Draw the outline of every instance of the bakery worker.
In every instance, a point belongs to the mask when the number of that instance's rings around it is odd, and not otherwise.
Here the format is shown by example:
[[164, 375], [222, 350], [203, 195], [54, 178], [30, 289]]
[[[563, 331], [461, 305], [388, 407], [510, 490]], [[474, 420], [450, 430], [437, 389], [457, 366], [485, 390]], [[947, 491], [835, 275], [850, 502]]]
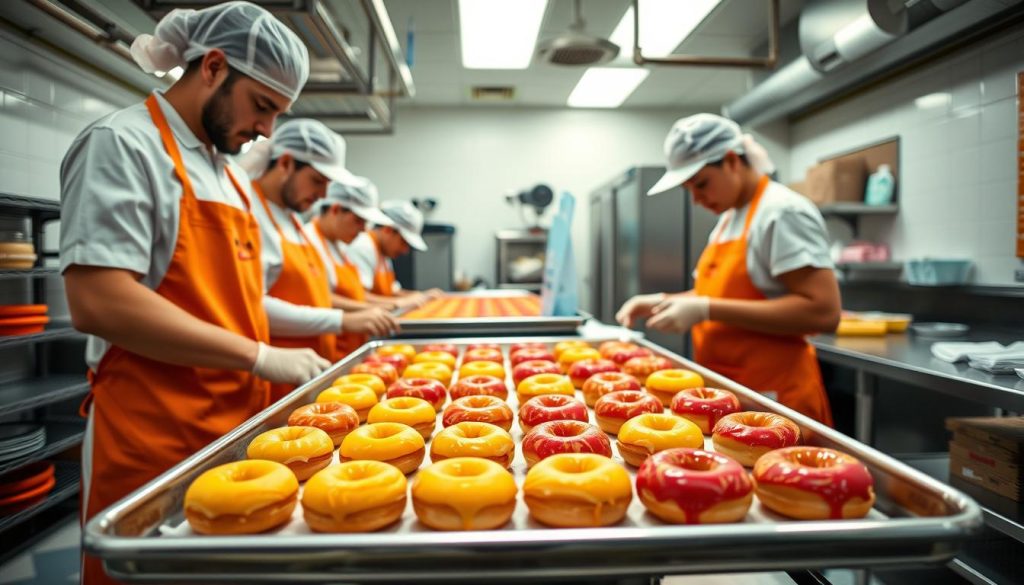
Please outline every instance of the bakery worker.
[[625, 302], [615, 317], [625, 327], [644, 317], [651, 329], [679, 333], [692, 332], [695, 361], [750, 388], [776, 398], [785, 405], [829, 425], [832, 418], [814, 349], [804, 335], [835, 330], [840, 319], [840, 296], [831, 261], [823, 218], [817, 208], [806, 198], [769, 179], [773, 167], [762, 147], [730, 120], [712, 114], [698, 114], [676, 121], [664, 142], [669, 169], [647, 195], [654, 195], [681, 185], [690, 192], [695, 202], [721, 216], [696, 266], [694, 289], [682, 292], [639, 295]]
[[390, 201], [382, 204], [381, 209], [392, 221], [392, 225], [377, 226], [361, 234], [347, 247], [346, 252], [358, 269], [363, 286], [374, 295], [394, 298], [400, 307], [418, 306], [441, 295], [440, 289], [431, 289], [425, 292], [404, 290], [396, 280], [392, 260], [400, 256], [410, 253], [411, 249], [426, 251], [427, 246], [422, 237], [424, 219], [422, 213], [409, 202]]
[[[360, 177], [348, 183], [333, 182], [328, 187], [326, 199], [314, 205], [315, 215], [304, 227], [306, 234], [318, 252], [325, 266], [330, 267], [327, 272], [334, 307], [349, 311], [363, 310], [381, 305], [370, 299], [360, 279], [358, 270], [342, 249], [366, 229], [367, 223], [378, 225], [392, 225], [391, 220], [380, 211], [377, 188], [367, 179]], [[347, 355], [367, 341], [369, 336], [361, 333], [345, 332], [337, 336], [336, 354], [338, 359]], [[388, 309], [394, 305], [386, 297], [378, 297], [385, 300]]]
[[[333, 306], [328, 269], [304, 229], [297, 214], [305, 212], [326, 195], [330, 182], [355, 182], [355, 177], [345, 167], [345, 140], [318, 120], [296, 119], [281, 124], [270, 139], [256, 143], [239, 161], [253, 180], [252, 187], [258, 201], [254, 211], [261, 229], [263, 270], [266, 294], [264, 302], [270, 326], [272, 344], [276, 346], [311, 348], [324, 358], [335, 361], [337, 334], [347, 332], [383, 336], [398, 328], [389, 312], [376, 308], [347, 312]], [[293, 383], [272, 384], [271, 402], [278, 400], [295, 388]]]
[[[268, 381], [298, 383], [318, 374], [329, 364], [309, 349], [273, 348], [263, 307], [259, 233], [244, 172], [228, 156], [259, 135], [270, 135], [276, 116], [290, 107], [308, 78], [308, 54], [296, 35], [264, 9], [245, 2], [229, 2], [201, 10], [173, 10], [160, 21], [153, 36], [141, 34], [131, 46], [134, 59], [147, 73], [185, 67], [184, 75], [165, 92], [155, 91], [143, 102], [103, 117], [81, 133], [72, 144], [61, 165], [62, 224], [60, 249], [62, 270], [73, 326], [89, 335], [85, 357], [90, 369], [91, 392], [83, 408], [89, 415], [83, 448], [82, 519], [90, 518], [268, 406]], [[96, 558], [88, 558], [83, 569], [84, 583], [109, 582]]]

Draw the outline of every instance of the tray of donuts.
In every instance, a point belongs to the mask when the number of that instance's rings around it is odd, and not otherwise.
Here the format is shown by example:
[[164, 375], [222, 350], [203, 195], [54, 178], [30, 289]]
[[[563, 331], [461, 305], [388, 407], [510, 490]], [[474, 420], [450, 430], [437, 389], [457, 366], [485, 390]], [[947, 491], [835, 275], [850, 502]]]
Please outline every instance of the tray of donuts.
[[296, 391], [90, 521], [83, 537], [87, 551], [104, 559], [108, 572], [125, 581], [215, 582], [436, 580], [477, 581], [484, 577], [549, 579], [567, 576], [633, 576], [722, 571], [945, 562], [981, 524], [980, 508], [968, 497], [876, 451], [650, 342], [537, 336], [529, 339], [487, 338], [371, 342]]
[[570, 316], [547, 316], [541, 314], [541, 303], [539, 295], [519, 290], [485, 290], [461, 293], [447, 293], [421, 307], [404, 309], [396, 313], [401, 326], [399, 337], [445, 336], [514, 335], [547, 335], [572, 334], [591, 316], [582, 311]]

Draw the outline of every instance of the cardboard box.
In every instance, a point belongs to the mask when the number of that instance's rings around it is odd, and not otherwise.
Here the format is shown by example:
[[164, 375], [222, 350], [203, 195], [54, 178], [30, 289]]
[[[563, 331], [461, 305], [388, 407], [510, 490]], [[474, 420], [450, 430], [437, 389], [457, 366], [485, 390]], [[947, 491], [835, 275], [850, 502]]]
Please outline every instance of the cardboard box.
[[974, 460], [965, 460], [959, 455], [951, 455], [950, 462], [950, 476], [959, 478], [976, 486], [1017, 502], [1022, 501], [1020, 483], [992, 473], [990, 469]]
[[864, 157], [846, 157], [822, 162], [808, 169], [805, 180], [805, 195], [819, 206], [842, 202], [863, 202], [867, 177], [867, 166]]
[[950, 457], [950, 476], [1017, 502], [1024, 501], [1024, 494], [1021, 490], [1024, 480], [1024, 417], [972, 417], [946, 419], [946, 429], [953, 431], [953, 440], [949, 443]]
[[1024, 417], [980, 417], [946, 418], [946, 429], [954, 432], [954, 436], [963, 436], [1005, 451], [1019, 463], [1024, 461]]

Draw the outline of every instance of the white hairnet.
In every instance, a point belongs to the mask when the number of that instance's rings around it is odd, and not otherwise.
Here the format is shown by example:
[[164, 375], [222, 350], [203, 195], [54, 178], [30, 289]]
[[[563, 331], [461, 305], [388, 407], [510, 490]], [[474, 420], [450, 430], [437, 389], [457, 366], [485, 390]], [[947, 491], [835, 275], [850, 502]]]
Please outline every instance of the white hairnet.
[[267, 170], [269, 163], [284, 154], [290, 154], [295, 160], [309, 164], [331, 181], [348, 184], [358, 184], [359, 180], [345, 167], [346, 143], [344, 139], [321, 122], [311, 119], [292, 119], [282, 123], [274, 130], [270, 139], [257, 142], [238, 161], [251, 178], [257, 178]]
[[392, 225], [400, 234], [405, 241], [413, 248], [420, 251], [427, 251], [427, 245], [421, 235], [424, 224], [424, 218], [422, 212], [411, 203], [406, 201], [389, 201], [381, 203], [381, 211], [392, 221]]
[[746, 156], [753, 169], [765, 174], [774, 173], [775, 167], [764, 148], [748, 134], [744, 134], [738, 125], [733, 121], [717, 115], [703, 113], [680, 119], [674, 123], [665, 140], [664, 148], [668, 164], [666, 174], [648, 191], [648, 195], [660, 193], [681, 185], [708, 164], [722, 159], [729, 151]]
[[297, 98], [308, 77], [309, 63], [307, 50], [295, 33], [264, 9], [249, 2], [232, 1], [199, 10], [176, 9], [167, 14], [157, 25], [154, 35], [142, 34], [135, 39], [131, 48], [132, 55], [137, 64], [148, 73], [172, 70], [202, 56], [212, 49], [219, 49], [224, 52], [230, 65], [242, 73], [264, 84], [293, 101]]
[[392, 220], [379, 209], [379, 197], [376, 185], [364, 177], [355, 177], [356, 181], [348, 184], [333, 181], [328, 187], [326, 197], [320, 208], [321, 213], [335, 204], [339, 204], [374, 225], [393, 225]]

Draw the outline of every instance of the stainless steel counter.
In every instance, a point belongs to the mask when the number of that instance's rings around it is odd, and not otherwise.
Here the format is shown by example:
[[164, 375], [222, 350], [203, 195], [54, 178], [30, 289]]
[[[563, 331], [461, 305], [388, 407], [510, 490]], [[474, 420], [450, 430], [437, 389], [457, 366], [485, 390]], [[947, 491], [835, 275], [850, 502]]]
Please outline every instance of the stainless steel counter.
[[994, 375], [969, 367], [964, 363], [951, 364], [933, 357], [930, 352], [930, 345], [937, 341], [996, 341], [1006, 344], [1024, 339], [1024, 331], [1017, 334], [1004, 330], [972, 328], [968, 335], [955, 338], [923, 338], [912, 333], [890, 334], [883, 337], [853, 337], [830, 335], [819, 335], [811, 338], [821, 360], [855, 369], [859, 375], [864, 372], [923, 387], [954, 396], [1015, 412], [1024, 413], [1024, 381], [1015, 375]]

